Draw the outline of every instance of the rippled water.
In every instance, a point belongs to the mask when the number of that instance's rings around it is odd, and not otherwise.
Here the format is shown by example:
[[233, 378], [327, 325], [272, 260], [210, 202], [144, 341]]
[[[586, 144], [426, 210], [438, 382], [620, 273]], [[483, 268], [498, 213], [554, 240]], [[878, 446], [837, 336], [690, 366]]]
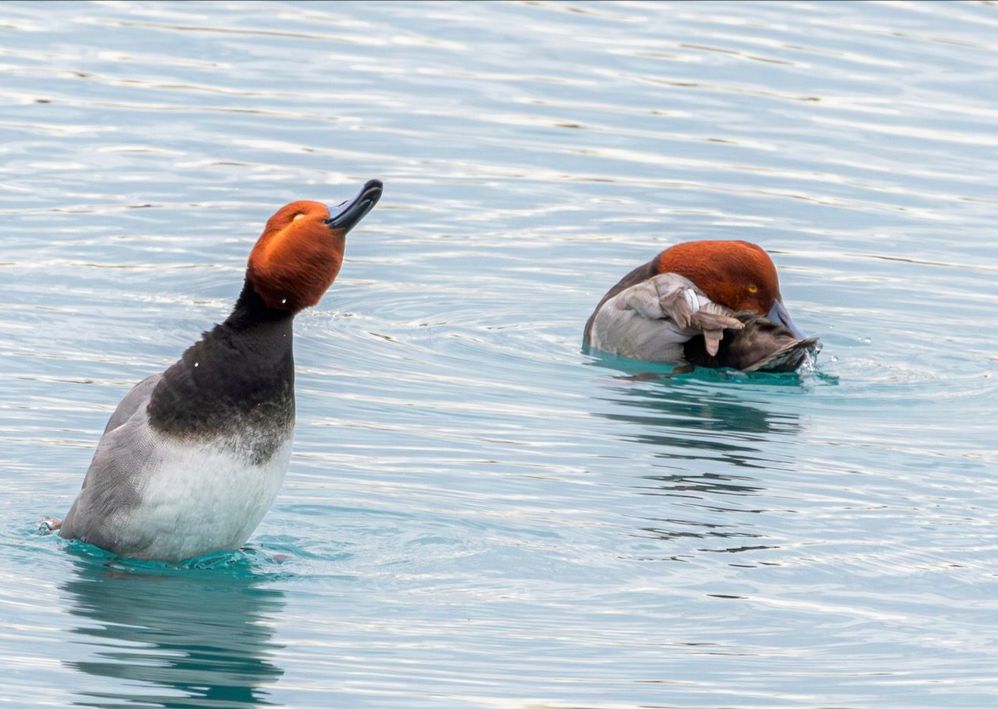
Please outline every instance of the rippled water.
[[[998, 106], [998, 15], [993, 3], [802, 3], [216, 4], [3, 4], [0, 8], [0, 477], [0, 664], [0, 697], [17, 705], [480, 707], [980, 707], [998, 704], [998, 538], [996, 335]], [[240, 286], [246, 256], [266, 217], [297, 197], [339, 202], [370, 176], [386, 181], [383, 202], [351, 236], [344, 271], [321, 305], [297, 319], [298, 435], [286, 486], [246, 550], [175, 567], [127, 562], [34, 531], [40, 518], [69, 508], [109, 412], [132, 383], [170, 363], [206, 326], [224, 317]], [[702, 372], [676, 378], [637, 363], [582, 354], [580, 330], [594, 303], [623, 273], [679, 239], [752, 239], [773, 252], [795, 321], [825, 342], [815, 370], [799, 377]]]

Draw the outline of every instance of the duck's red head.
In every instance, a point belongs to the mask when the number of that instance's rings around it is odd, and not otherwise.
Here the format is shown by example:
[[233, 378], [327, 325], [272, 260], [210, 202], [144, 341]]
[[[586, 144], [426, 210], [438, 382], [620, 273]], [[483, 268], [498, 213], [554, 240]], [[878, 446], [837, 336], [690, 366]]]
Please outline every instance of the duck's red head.
[[756, 244], [737, 240], [687, 242], [675, 245], [661, 252], [656, 260], [658, 273], [676, 273], [689, 279], [715, 302], [737, 311], [749, 311], [785, 325], [799, 337], [804, 336], [792, 321], [782, 301], [776, 268], [768, 254]]
[[285, 205], [269, 219], [248, 260], [247, 280], [268, 307], [293, 313], [316, 304], [334, 281], [342, 263], [346, 235], [376, 204], [382, 193], [382, 182], [371, 179], [355, 198], [342, 203], [331, 211], [322, 202], [298, 201]]

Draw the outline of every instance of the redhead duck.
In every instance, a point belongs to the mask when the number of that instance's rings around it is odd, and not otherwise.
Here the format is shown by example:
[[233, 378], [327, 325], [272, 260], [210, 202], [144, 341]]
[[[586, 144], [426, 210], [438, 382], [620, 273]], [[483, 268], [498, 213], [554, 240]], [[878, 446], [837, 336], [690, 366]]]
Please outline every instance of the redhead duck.
[[80, 539], [121, 555], [174, 562], [215, 551], [236, 549], [248, 539], [271, 505], [286, 475], [291, 449], [295, 416], [292, 322], [296, 313], [318, 302], [340, 271], [346, 235], [376, 204], [382, 193], [382, 183], [371, 179], [355, 197], [330, 210], [319, 202], [297, 201], [284, 206], [270, 218], [250, 254], [243, 288], [230, 316], [185, 351], [177, 363], [137, 384], [118, 404], [100, 440], [80, 492], [64, 520], [48, 523], [64, 537]]
[[659, 253], [655, 258], [627, 274], [603, 296], [585, 325], [584, 344], [590, 347], [630, 358], [688, 366], [731, 367], [745, 371], [794, 371], [818, 345], [817, 338], [807, 338], [794, 324], [780, 294], [776, 269], [769, 255], [758, 245], [743, 241], [697, 241], [677, 244]]

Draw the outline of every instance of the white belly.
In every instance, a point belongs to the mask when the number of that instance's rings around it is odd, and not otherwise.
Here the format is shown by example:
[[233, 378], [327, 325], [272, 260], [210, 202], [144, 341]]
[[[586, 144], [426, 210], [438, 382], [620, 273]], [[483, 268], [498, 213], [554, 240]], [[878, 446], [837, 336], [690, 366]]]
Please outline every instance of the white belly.
[[185, 443], [171, 437], [155, 434], [156, 461], [138, 479], [139, 504], [129, 510], [120, 530], [122, 537], [149, 540], [138, 556], [146, 558], [180, 560], [219, 550], [236, 549], [248, 539], [269, 509], [280, 488], [288, 466], [293, 437], [291, 433], [266, 462], [254, 464], [221, 441], [216, 444]]

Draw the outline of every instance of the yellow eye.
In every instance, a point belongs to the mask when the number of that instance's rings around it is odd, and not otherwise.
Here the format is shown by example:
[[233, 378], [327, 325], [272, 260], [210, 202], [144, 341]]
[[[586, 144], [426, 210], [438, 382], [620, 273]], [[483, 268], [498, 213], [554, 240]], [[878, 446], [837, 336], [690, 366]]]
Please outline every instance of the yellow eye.
[[747, 289], [749, 293], [753, 294], [757, 293], [759, 289], [756, 285], [749, 285]]

